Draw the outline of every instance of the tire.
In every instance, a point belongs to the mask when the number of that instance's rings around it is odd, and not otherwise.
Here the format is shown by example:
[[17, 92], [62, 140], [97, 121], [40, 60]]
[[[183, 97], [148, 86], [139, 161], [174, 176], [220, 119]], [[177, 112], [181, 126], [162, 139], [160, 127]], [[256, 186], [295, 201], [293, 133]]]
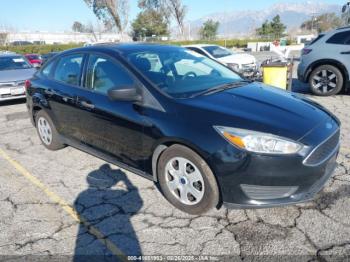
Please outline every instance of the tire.
[[[160, 189], [167, 200], [174, 206], [184, 212], [194, 215], [202, 214], [217, 206], [219, 202], [219, 189], [214, 175], [208, 165], [200, 156], [190, 149], [184, 146], [178, 145], [173, 145], [163, 152], [158, 162], [157, 172]], [[181, 169], [185, 171], [181, 173], [180, 166], [186, 166], [186, 169]]]
[[337, 67], [330, 65], [324, 65], [318, 67], [312, 71], [309, 80], [310, 87], [313, 94], [320, 96], [330, 96], [338, 94], [343, 89], [344, 83], [344, 77], [341, 71]]
[[37, 132], [42, 143], [46, 148], [52, 151], [56, 151], [64, 148], [66, 146], [60, 142], [59, 134], [58, 133], [51, 119], [45, 111], [41, 110], [37, 112], [35, 116], [35, 120]]

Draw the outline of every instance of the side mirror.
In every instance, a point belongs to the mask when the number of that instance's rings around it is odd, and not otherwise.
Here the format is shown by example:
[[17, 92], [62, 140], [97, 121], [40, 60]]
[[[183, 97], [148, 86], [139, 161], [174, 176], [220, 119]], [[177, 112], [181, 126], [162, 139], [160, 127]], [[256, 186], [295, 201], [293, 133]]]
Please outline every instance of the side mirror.
[[137, 88], [134, 86], [122, 86], [114, 88], [108, 90], [108, 97], [112, 100], [119, 101], [123, 101], [136, 102], [141, 101], [141, 96], [138, 92]]

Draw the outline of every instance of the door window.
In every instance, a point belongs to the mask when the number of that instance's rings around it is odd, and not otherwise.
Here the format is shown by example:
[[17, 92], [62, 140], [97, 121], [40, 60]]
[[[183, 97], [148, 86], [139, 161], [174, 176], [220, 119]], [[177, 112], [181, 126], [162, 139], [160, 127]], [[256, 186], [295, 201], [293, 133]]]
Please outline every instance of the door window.
[[63, 57], [59, 60], [58, 64], [57, 64], [54, 76], [54, 80], [68, 84], [78, 86], [80, 81], [81, 71], [82, 67], [83, 55], [79, 54], [77, 55], [71, 55]]
[[346, 31], [344, 32], [338, 33], [332, 36], [327, 42], [327, 43], [331, 44], [348, 45], [350, 44], [350, 31]]
[[132, 78], [125, 69], [116, 63], [112, 62], [110, 59], [96, 55], [90, 55], [89, 59], [87, 72], [86, 79], [86, 86], [87, 88], [103, 94], [107, 94], [108, 90], [124, 86], [128, 86], [133, 85], [134, 82]]

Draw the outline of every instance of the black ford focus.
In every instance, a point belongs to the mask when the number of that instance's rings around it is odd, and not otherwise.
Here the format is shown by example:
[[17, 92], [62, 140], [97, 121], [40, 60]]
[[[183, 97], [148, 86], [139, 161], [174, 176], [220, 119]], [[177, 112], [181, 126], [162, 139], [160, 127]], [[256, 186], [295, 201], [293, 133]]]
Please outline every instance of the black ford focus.
[[299, 203], [311, 200], [322, 188], [334, 171], [339, 148], [340, 122], [336, 117], [319, 105], [299, 95], [245, 80], [223, 65], [186, 49], [169, 46], [141, 44], [122, 44], [110, 46], [96, 46], [72, 50], [61, 53], [49, 62], [27, 83], [27, 106], [33, 123], [44, 146], [51, 150], [57, 150], [69, 145], [96, 156], [158, 183], [164, 196], [176, 207], [188, 213], [199, 214], [223, 204], [232, 207], [259, 208]]

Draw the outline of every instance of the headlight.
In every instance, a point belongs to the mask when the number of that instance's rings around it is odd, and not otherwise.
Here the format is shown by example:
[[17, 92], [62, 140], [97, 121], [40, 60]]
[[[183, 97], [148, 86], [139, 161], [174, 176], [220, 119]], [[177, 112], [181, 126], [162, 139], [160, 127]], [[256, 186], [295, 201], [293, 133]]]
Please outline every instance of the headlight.
[[303, 145], [294, 141], [284, 138], [280, 137], [270, 134], [252, 131], [246, 130], [227, 127], [215, 126], [214, 128], [229, 142], [239, 148], [244, 149], [251, 152], [269, 154], [294, 154], [299, 152], [303, 147]]
[[233, 70], [237, 72], [239, 72], [240, 69], [239, 64], [232, 63], [228, 63], [227, 66], [231, 68]]

